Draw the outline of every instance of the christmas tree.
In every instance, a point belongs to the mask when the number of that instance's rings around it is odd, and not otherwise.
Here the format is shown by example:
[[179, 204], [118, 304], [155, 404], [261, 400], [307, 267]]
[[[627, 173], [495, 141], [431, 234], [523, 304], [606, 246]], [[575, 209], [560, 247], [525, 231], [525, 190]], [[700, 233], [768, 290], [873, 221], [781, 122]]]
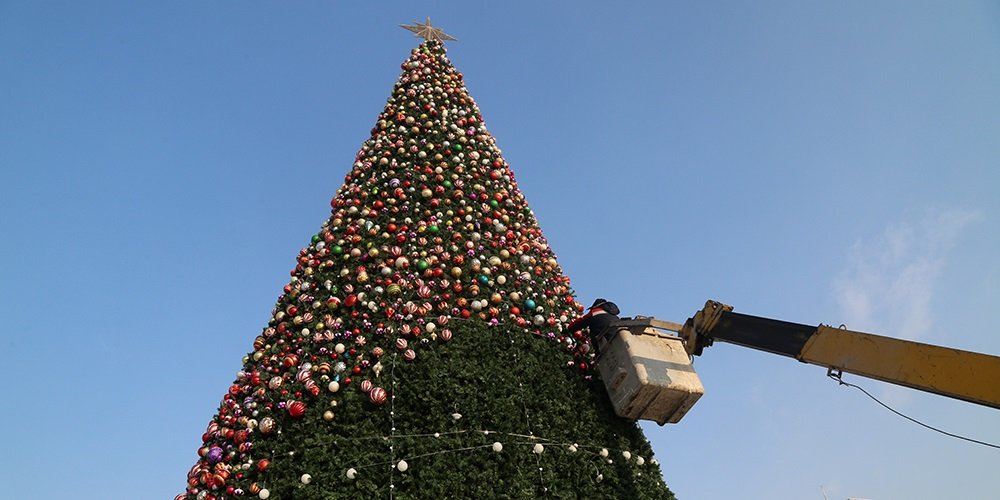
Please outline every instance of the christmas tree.
[[427, 22], [406, 27], [425, 39], [403, 64], [401, 76], [331, 205], [331, 215], [299, 254], [290, 279], [205, 433], [182, 499], [287, 498], [318, 499], [372, 497], [427, 498], [672, 498], [648, 443], [636, 423], [616, 416], [595, 370], [587, 339], [563, 330], [582, 311], [515, 180], [459, 73], [448, 59], [441, 40], [450, 38]]

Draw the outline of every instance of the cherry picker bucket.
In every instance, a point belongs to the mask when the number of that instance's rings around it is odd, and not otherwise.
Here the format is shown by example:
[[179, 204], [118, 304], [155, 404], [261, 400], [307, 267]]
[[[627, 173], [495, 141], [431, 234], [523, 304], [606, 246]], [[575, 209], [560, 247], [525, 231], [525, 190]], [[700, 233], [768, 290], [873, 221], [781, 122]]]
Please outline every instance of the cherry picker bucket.
[[612, 324], [604, 338], [597, 339], [599, 373], [604, 382], [616, 413], [620, 416], [632, 419], [652, 420], [660, 424], [679, 422], [705, 392], [680, 336], [664, 333], [659, 330], [679, 331], [681, 325], [649, 318], [638, 317], [634, 319], [625, 318]]

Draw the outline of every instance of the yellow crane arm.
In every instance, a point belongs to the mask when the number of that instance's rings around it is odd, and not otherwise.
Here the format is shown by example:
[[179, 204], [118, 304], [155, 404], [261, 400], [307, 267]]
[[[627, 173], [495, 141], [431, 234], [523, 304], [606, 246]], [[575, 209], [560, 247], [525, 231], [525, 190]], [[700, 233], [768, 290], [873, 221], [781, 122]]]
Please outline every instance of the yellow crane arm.
[[698, 355], [715, 340], [736, 344], [790, 357], [835, 371], [841, 371], [1000, 409], [1000, 357], [821, 325], [811, 326], [732, 312], [732, 307], [715, 301], [708, 301], [705, 307], [685, 323], [680, 332], [689, 354]]

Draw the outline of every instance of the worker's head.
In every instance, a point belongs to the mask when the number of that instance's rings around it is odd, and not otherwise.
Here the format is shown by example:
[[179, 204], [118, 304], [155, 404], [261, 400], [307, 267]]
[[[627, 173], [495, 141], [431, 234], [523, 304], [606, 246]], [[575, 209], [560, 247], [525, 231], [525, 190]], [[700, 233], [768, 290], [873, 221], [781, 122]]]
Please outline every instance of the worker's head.
[[602, 298], [597, 298], [594, 302], [590, 308], [591, 309], [597, 308], [609, 302], [606, 299]]

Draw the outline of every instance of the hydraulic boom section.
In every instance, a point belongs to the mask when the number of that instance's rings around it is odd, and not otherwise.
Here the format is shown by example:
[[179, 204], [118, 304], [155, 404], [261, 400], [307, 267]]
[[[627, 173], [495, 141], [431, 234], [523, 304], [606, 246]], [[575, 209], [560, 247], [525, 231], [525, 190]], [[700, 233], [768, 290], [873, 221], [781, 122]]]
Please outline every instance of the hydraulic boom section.
[[703, 309], [687, 320], [679, 333], [689, 354], [699, 355], [716, 340], [740, 345], [794, 358], [802, 362], [825, 367], [832, 373], [845, 372], [1000, 409], [1000, 357], [833, 327], [825, 325], [813, 326], [736, 313], [732, 307], [715, 301], [708, 301]]

